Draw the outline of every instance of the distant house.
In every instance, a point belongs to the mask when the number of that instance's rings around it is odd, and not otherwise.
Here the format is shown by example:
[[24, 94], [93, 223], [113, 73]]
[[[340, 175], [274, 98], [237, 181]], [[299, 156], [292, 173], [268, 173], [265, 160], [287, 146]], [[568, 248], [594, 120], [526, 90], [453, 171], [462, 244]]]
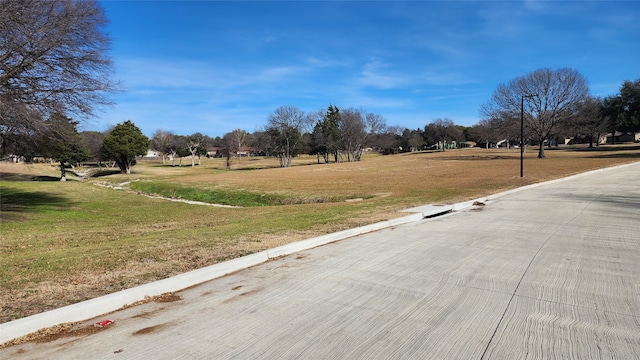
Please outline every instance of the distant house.
[[[258, 151], [256, 147], [248, 147], [244, 146], [246, 147], [242, 147], [233, 155], [239, 157], [245, 157], [258, 156], [263, 155], [263, 152]], [[224, 155], [222, 151], [222, 148], [218, 147], [209, 147], [207, 150], [207, 157], [223, 157]]]
[[207, 150], [206, 156], [209, 157], [221, 157], [222, 155], [221, 148], [217, 147], [209, 147]]
[[640, 132], [635, 133], [629, 132], [615, 132], [614, 134], [610, 133], [602, 136], [599, 142], [601, 144], [623, 143], [634, 142], [640, 142]]
[[241, 147], [236, 153], [236, 155], [240, 157], [245, 156], [249, 157], [250, 156], [257, 156], [258, 150], [257, 152], [257, 148], [253, 147], [248, 147], [244, 146], [246, 147]]
[[159, 152], [158, 151], [149, 149], [145, 155], [142, 157], [145, 159], [158, 159], [162, 157], [162, 154]]

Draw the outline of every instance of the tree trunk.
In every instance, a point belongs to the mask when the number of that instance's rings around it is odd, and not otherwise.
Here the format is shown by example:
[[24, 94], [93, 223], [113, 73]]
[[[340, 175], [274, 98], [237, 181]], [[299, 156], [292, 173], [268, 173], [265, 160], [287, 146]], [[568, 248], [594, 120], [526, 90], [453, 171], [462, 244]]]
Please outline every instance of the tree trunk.
[[66, 170], [64, 166], [64, 164], [61, 160], [60, 164], [61, 176], [60, 181], [66, 181]]
[[124, 169], [126, 174], [129, 175], [131, 173], [132, 161], [131, 159], [127, 159], [124, 163]]
[[353, 157], [354, 161], [361, 161], [362, 154], [362, 150], [361, 148], [358, 150], [354, 151]]
[[544, 149], [544, 139], [540, 140], [539, 147], [538, 158], [545, 158]]

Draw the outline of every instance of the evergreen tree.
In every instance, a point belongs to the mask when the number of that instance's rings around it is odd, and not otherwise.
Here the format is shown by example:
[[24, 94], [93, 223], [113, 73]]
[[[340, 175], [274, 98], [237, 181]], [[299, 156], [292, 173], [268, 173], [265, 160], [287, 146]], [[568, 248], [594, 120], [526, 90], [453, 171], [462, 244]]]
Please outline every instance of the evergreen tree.
[[126, 122], [116, 125], [108, 135], [104, 138], [102, 148], [102, 153], [105, 159], [114, 160], [119, 167], [122, 173], [130, 174], [131, 168], [136, 162], [135, 158], [146, 154], [149, 148], [150, 141], [146, 136], [142, 134], [141, 130], [128, 119]]
[[327, 155], [325, 158], [328, 160], [329, 154], [333, 155], [335, 162], [338, 162], [340, 149], [340, 131], [341, 115], [338, 107], [331, 105], [330, 104], [323, 120], [322, 127], [322, 133], [324, 138]]
[[66, 181], [66, 166], [83, 161], [89, 158], [90, 154], [88, 149], [84, 143], [82, 138], [78, 132], [76, 127], [78, 123], [67, 117], [61, 114], [57, 113], [51, 116], [50, 119], [44, 122], [46, 129], [46, 138], [42, 140], [42, 154], [54, 159], [60, 163], [61, 177], [60, 181]]
[[613, 132], [617, 131], [624, 132], [636, 132], [640, 131], [640, 79], [633, 81], [624, 81], [618, 95], [605, 98], [603, 105], [603, 113], [608, 117], [610, 124], [609, 128]]

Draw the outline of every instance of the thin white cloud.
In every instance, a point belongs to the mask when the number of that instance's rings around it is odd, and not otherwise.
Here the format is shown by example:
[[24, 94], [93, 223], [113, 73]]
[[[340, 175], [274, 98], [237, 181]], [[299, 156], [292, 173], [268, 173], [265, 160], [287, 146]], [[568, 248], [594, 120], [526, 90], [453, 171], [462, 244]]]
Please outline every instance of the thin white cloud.
[[248, 68], [216, 66], [210, 63], [201, 61], [179, 60], [166, 59], [162, 60], [146, 59], [125, 59], [119, 61], [119, 75], [125, 79], [125, 87], [133, 90], [140, 88], [165, 88], [169, 89], [180, 88], [209, 88], [226, 89], [250, 85], [258, 85], [262, 83], [271, 84], [275, 82], [286, 81], [288, 77], [308, 71], [304, 66], [280, 66], [252, 65]]
[[373, 60], [363, 65], [363, 68], [358, 78], [358, 82], [362, 85], [382, 89], [388, 89], [404, 87], [405, 86], [412, 82], [412, 80], [407, 74], [395, 73], [391, 71], [385, 71], [390, 68], [390, 66], [377, 59], [373, 59]]
[[271, 83], [289, 80], [291, 76], [297, 75], [306, 71], [306, 69], [301, 67], [295, 66], [282, 66], [278, 67], [273, 67], [260, 69], [254, 74], [249, 73], [242, 78], [245, 84], [266, 83]]
[[118, 60], [118, 76], [125, 78], [125, 86], [130, 89], [145, 88], [151, 87], [156, 88], [205, 87], [211, 86], [212, 80], [215, 79], [218, 86], [232, 83], [233, 76], [227, 72], [218, 71], [207, 64], [195, 61], [187, 61], [167, 59], [160, 60], [143, 58], [124, 58]]
[[348, 59], [342, 58], [322, 58], [310, 56], [303, 59], [306, 64], [313, 69], [319, 69], [331, 67], [343, 67], [352, 65], [353, 61]]

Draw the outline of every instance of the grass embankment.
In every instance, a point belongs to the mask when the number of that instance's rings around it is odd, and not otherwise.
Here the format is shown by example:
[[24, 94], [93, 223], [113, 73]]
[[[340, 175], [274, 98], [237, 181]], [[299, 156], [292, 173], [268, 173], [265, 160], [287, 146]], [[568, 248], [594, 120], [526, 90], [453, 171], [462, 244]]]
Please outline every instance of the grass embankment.
[[[525, 178], [519, 178], [519, 151], [469, 149], [436, 153], [417, 153], [388, 156], [367, 156], [361, 162], [313, 165], [315, 158], [305, 157], [296, 159], [294, 168], [278, 169], [276, 160], [258, 158], [235, 160], [231, 171], [224, 170], [224, 159], [204, 159], [201, 166], [170, 167], [159, 162], [138, 162], [131, 175], [111, 174], [94, 178], [87, 182], [57, 182], [55, 177], [59, 175], [57, 166], [0, 164], [0, 200], [2, 215], [0, 234], [0, 302], [2, 306], [0, 323], [159, 279], [243, 255], [322, 234], [405, 215], [396, 210], [429, 203], [450, 203], [474, 198], [515, 187], [612, 165], [640, 160], [640, 147], [604, 147], [598, 151], [547, 150], [548, 159], [536, 159], [533, 150], [526, 154]], [[241, 207], [227, 208], [187, 204], [140, 196], [139, 192]], [[95, 185], [96, 183], [122, 186], [124, 191]]]

